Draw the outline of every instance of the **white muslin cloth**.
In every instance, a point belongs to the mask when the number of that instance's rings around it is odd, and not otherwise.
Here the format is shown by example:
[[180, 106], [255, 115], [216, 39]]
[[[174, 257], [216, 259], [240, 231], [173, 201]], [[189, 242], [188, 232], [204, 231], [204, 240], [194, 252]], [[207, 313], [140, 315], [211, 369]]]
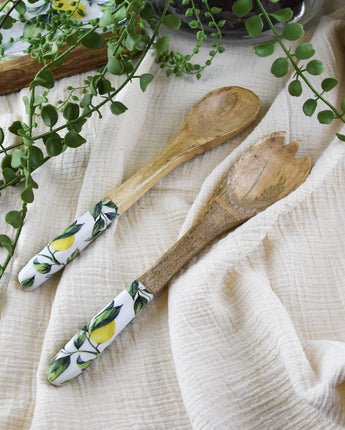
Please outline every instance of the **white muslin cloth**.
[[[82, 133], [88, 142], [77, 150], [69, 149], [40, 168], [34, 175], [39, 187], [30, 206], [15, 255], [0, 284], [0, 429], [137, 430], [193, 429], [198, 430], [313, 430], [345, 428], [345, 144], [335, 137], [336, 132], [345, 133], [341, 120], [326, 126], [302, 113], [303, 102], [312, 96], [306, 89], [301, 98], [292, 98], [286, 89], [291, 78], [277, 79], [269, 72], [273, 57], [257, 58], [252, 47], [227, 44], [225, 53], [217, 57], [200, 81], [187, 77], [167, 78], [151, 55], [142, 63], [140, 73], [154, 73], [155, 79], [143, 94], [136, 80], [119, 97], [129, 109], [117, 118], [105, 109], [102, 120], [93, 117]], [[199, 215], [229, 167], [262, 136], [280, 130], [286, 131], [286, 143], [299, 139], [300, 146], [297, 156], [311, 156], [313, 165], [312, 172], [304, 184], [294, 192], [216, 242], [187, 265], [85, 373], [71, 383], [59, 388], [52, 386], [45, 378], [47, 365], [56, 352], [96, 313], [126, 286], [139, 276], [181, 236]], [[17, 280], [18, 272], [32, 256], [73, 221], [143, 166], [169, 142], [194, 104], [209, 91], [227, 85], [243, 86], [255, 92], [261, 98], [262, 110], [254, 125], [240, 136], [182, 165], [161, 181], [61, 272], [32, 292], [24, 292]], [[311, 40], [326, 69], [323, 75], [309, 77], [318, 88], [323, 77], [335, 77], [340, 83], [328, 96], [337, 106], [345, 95], [345, 6], [342, 0], [326, 5], [318, 25], [307, 32], [304, 40]], [[26, 118], [21, 96], [28, 94], [25, 90], [0, 98], [0, 125], [4, 128], [16, 120]], [[4, 192], [1, 201], [1, 232], [12, 233], [3, 218], [7, 210], [18, 209], [20, 185]], [[59, 80], [51, 94], [52, 102], [57, 102], [65, 88], [82, 82], [87, 73]], [[172, 43], [175, 50], [193, 47], [193, 40], [174, 33]], [[199, 55], [206, 59], [210, 48], [204, 47]]]

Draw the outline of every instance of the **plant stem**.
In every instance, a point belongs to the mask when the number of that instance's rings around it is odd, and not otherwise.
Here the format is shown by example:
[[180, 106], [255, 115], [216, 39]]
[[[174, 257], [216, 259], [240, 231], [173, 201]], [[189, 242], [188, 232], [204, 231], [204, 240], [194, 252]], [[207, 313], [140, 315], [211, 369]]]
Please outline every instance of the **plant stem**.
[[345, 115], [343, 112], [342, 114], [326, 99], [325, 99], [321, 93], [317, 91], [304, 74], [283, 42], [281, 36], [277, 31], [270, 18], [269, 15], [263, 6], [260, 0], [256, 0], [257, 4], [266, 20], [275, 37], [275, 39], [279, 44], [288, 58], [295, 70], [297, 74], [305, 83], [315, 95], [319, 99], [323, 101], [334, 113], [336, 117], [340, 119], [345, 123]]
[[12, 242], [12, 252], [7, 254], [7, 256], [4, 262], [0, 267], [0, 279], [7, 267], [12, 257], [18, 241], [24, 222], [25, 216], [26, 218], [27, 207], [27, 203], [23, 202], [21, 212], [22, 220], [20, 225], [16, 230], [15, 236]]

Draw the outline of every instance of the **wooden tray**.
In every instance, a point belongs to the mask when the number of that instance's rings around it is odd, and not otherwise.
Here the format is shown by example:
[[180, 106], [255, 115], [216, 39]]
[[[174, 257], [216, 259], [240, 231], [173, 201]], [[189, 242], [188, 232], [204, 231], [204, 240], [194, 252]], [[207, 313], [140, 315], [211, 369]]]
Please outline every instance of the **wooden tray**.
[[[0, 95], [2, 95], [17, 91], [28, 86], [34, 78], [37, 72], [42, 68], [43, 65], [29, 55], [25, 55], [4, 62], [0, 62]], [[107, 64], [107, 44], [105, 43], [103, 48], [92, 50], [86, 48], [80, 45], [67, 55], [66, 59], [63, 65], [59, 67], [51, 67], [56, 79], [63, 77], [90, 70]], [[111, 33], [106, 33], [102, 35], [105, 39], [110, 37]]]

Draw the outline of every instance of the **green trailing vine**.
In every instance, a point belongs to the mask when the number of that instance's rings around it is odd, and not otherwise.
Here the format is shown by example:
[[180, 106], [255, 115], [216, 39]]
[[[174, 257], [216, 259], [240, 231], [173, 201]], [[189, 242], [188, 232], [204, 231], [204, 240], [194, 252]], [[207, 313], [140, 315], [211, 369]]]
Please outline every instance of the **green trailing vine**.
[[[32, 174], [50, 159], [62, 153], [68, 148], [78, 148], [86, 142], [82, 132], [84, 124], [95, 114], [102, 119], [102, 110], [107, 105], [114, 115], [120, 115], [127, 110], [125, 104], [117, 100], [117, 96], [129, 82], [138, 79], [143, 93], [154, 78], [150, 73], [137, 74], [138, 70], [144, 58], [150, 50], [154, 51], [167, 76], [187, 74], [194, 75], [199, 79], [203, 70], [211, 64], [215, 54], [223, 53], [221, 27], [225, 23], [215, 19], [214, 14], [217, 10], [208, 6], [208, 0], [202, 0], [208, 9], [208, 15], [215, 30], [209, 58], [203, 66], [192, 62], [202, 44], [208, 37], [198, 17], [200, 12], [192, 0], [183, 0], [184, 4], [191, 3], [187, 14], [195, 16], [195, 22], [191, 22], [190, 27], [198, 29], [195, 49], [189, 54], [185, 55], [169, 50], [169, 34], [160, 37], [161, 25], [173, 30], [178, 30], [181, 23], [177, 16], [167, 13], [170, 1], [166, 0], [164, 9], [160, 15], [156, 14], [151, 2], [144, 0], [114, 0], [104, 9], [102, 17], [84, 22], [75, 18], [85, 15], [80, 0], [69, 2], [69, 10], [64, 10], [62, 1], [53, 3], [49, 0], [45, 0], [45, 16], [41, 14], [30, 19], [24, 18], [28, 6], [21, 0], [14, 2], [7, 0], [0, 5], [0, 56], [4, 56], [5, 52], [8, 47], [24, 41], [30, 45], [26, 51], [42, 65], [29, 87], [29, 94], [23, 98], [27, 118], [26, 121], [14, 121], [6, 132], [16, 137], [16, 143], [5, 146], [6, 135], [4, 130], [0, 127], [0, 154], [2, 154], [1, 169], [0, 192], [19, 183], [24, 184], [20, 190], [21, 208], [9, 211], [5, 217], [6, 222], [14, 229], [14, 235], [0, 234], [0, 245], [8, 251], [5, 259], [0, 265], [0, 278], [12, 257], [20, 235], [27, 212], [27, 206], [34, 201], [35, 191], [39, 185], [33, 178]], [[107, 43], [108, 60], [107, 64], [85, 79], [83, 87], [67, 87], [67, 96], [55, 106], [49, 102], [50, 92], [55, 87], [55, 77], [51, 67], [60, 67], [72, 51], [80, 45], [90, 50], [102, 48]], [[16, 22], [22, 22], [33, 28], [28, 35], [10, 39], [2, 45], [3, 37], [2, 32], [11, 29]], [[111, 75], [122, 76], [124, 81], [115, 89], [111, 82]], [[100, 33], [111, 31], [111, 36], [106, 41]], [[38, 124], [46, 130], [37, 133]], [[29, 0], [30, 5], [38, 0]]]
[[[304, 36], [304, 29], [302, 24], [291, 22], [293, 15], [291, 8], [285, 8], [273, 13], [268, 13], [260, 0], [256, 0], [254, 5], [253, 0], [237, 0], [233, 6], [233, 11], [240, 17], [244, 17], [251, 12], [256, 4], [259, 12], [249, 17], [245, 22], [245, 26], [250, 36], [254, 38], [260, 35], [263, 30], [265, 20], [273, 34], [273, 41], [256, 46], [255, 51], [258, 56], [265, 57], [272, 55], [278, 44], [285, 55], [276, 59], [272, 64], [271, 71], [274, 76], [280, 78], [286, 76], [289, 72], [291, 65], [294, 69], [293, 80], [289, 83], [288, 88], [289, 94], [293, 97], [298, 97], [302, 95], [305, 86], [311, 91], [312, 97], [306, 100], [303, 106], [303, 111], [306, 116], [310, 117], [314, 115], [320, 105], [326, 108], [321, 107], [317, 114], [318, 121], [323, 124], [330, 124], [335, 120], [339, 120], [345, 123], [345, 96], [342, 100], [339, 107], [334, 106], [326, 97], [326, 93], [332, 90], [338, 85], [338, 81], [332, 77], [327, 77], [321, 81], [321, 88], [317, 89], [310, 81], [308, 75], [321, 75], [324, 71], [324, 63], [319, 59], [311, 59], [315, 56], [315, 51], [311, 43], [307, 42], [300, 43], [293, 52], [291, 46], [287, 46], [285, 42], [297, 41]], [[272, 20], [283, 23], [287, 23], [279, 33]], [[337, 133], [338, 140], [345, 141], [345, 135]], [[270, 0], [271, 3], [278, 3], [279, 0]], [[303, 63], [307, 59], [307, 64]]]
[[[28, 6], [21, 0], [4, 0], [0, 6], [0, 57], [5, 55], [6, 48], [25, 41], [29, 44], [28, 53], [42, 65], [29, 87], [29, 94], [23, 98], [27, 117], [26, 121], [14, 121], [5, 132], [0, 126], [0, 152], [2, 156], [1, 167], [0, 192], [19, 183], [25, 184], [20, 189], [21, 208], [9, 211], [4, 218], [14, 230], [12, 239], [6, 234], [0, 234], [0, 245], [7, 250], [7, 255], [0, 265], [0, 278], [13, 256], [25, 219], [28, 205], [34, 201], [34, 192], [39, 186], [31, 175], [50, 159], [62, 153], [68, 148], [77, 148], [84, 144], [83, 126], [95, 114], [101, 119], [103, 110], [107, 105], [114, 115], [120, 115], [128, 109], [117, 97], [121, 90], [131, 81], [138, 79], [143, 93], [154, 78], [150, 73], [137, 74], [141, 63], [149, 51], [153, 51], [167, 76], [193, 75], [199, 80], [204, 69], [210, 66], [215, 56], [225, 51], [222, 45], [222, 31], [225, 21], [217, 19], [220, 8], [212, 6], [212, 0], [200, 0], [205, 8], [204, 17], [208, 20], [207, 27], [214, 30], [208, 35], [196, 0], [180, 0], [185, 7], [190, 27], [195, 32], [196, 42], [191, 54], [183, 54], [169, 50], [169, 34], [160, 35], [161, 25], [177, 31], [181, 24], [179, 18], [168, 12], [170, 0], [166, 0], [164, 10], [158, 16], [149, 0], [113, 0], [112, 6], [104, 9], [102, 17], [85, 22], [75, 18], [85, 15], [80, 0], [70, 2], [70, 10], [64, 10], [64, 1], [53, 3], [49, 0], [45, 0], [45, 13], [48, 19], [41, 15], [28, 19], [24, 18]], [[312, 59], [316, 53], [310, 42], [300, 43], [293, 51], [289, 43], [297, 41], [304, 35], [304, 27], [299, 23], [290, 22], [294, 15], [290, 8], [285, 8], [269, 13], [260, 0], [235, 0], [232, 11], [240, 18], [246, 17], [245, 26], [250, 36], [256, 38], [265, 30], [265, 23], [273, 33], [272, 41], [255, 46], [257, 56], [264, 57], [272, 55], [279, 46], [283, 54], [272, 63], [271, 72], [277, 78], [286, 76], [292, 67], [295, 71], [287, 89], [292, 97], [300, 97], [306, 88], [313, 94], [303, 105], [304, 114], [310, 117], [316, 114], [320, 123], [329, 124], [335, 120], [345, 121], [345, 97], [337, 108], [327, 98], [327, 93], [338, 85], [338, 81], [331, 77], [324, 78], [318, 90], [308, 79], [308, 75], [321, 75], [325, 69], [321, 59]], [[80, 45], [90, 50], [102, 48], [107, 43], [108, 63], [86, 78], [82, 87], [66, 87], [67, 96], [54, 106], [49, 101], [50, 91], [55, 87], [55, 77], [51, 68], [61, 66], [72, 51]], [[18, 39], [10, 38], [4, 44], [2, 32], [10, 29], [17, 21], [30, 25], [33, 30]], [[208, 58], [202, 66], [195, 61], [201, 46], [205, 41], [211, 46]], [[111, 75], [124, 77], [122, 83], [115, 89], [111, 82]], [[16, 143], [5, 146], [6, 134], [16, 137]], [[111, 36], [106, 41], [99, 33], [111, 31]], [[284, 23], [283, 29], [278, 31], [275, 22]], [[345, 142], [345, 135], [338, 133], [336, 137]], [[38, 125], [46, 129], [38, 134]], [[38, 0], [28, 0], [30, 4], [35, 4]], [[277, 4], [280, 0], [268, 0]]]

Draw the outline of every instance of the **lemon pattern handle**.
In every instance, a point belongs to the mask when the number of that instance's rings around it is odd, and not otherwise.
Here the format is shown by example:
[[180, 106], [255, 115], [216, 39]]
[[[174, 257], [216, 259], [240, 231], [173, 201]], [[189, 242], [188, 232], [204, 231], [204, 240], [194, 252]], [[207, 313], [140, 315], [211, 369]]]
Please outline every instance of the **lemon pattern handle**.
[[74, 379], [78, 376], [110, 345], [125, 326], [129, 324], [138, 313], [152, 300], [153, 296], [140, 282], [136, 280], [118, 295], [105, 307], [96, 315], [59, 351], [50, 363], [47, 370], [47, 379], [54, 385], [60, 386]]
[[82, 215], [58, 236], [50, 242], [23, 267], [18, 276], [19, 281], [22, 287], [26, 290], [32, 290], [36, 288], [61, 269], [79, 255], [82, 250], [86, 248], [88, 244], [100, 235], [119, 215], [118, 209], [115, 203], [107, 198], [105, 198], [94, 206], [87, 212]]

